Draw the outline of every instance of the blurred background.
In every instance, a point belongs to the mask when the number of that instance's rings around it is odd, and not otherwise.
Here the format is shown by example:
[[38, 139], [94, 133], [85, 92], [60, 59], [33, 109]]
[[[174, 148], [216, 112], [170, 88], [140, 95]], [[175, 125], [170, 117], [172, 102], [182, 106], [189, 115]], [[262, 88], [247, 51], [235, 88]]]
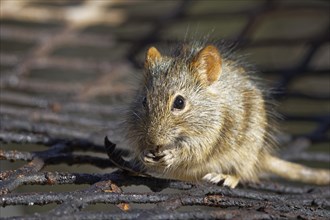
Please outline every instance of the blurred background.
[[[101, 145], [106, 134], [120, 146], [125, 147], [118, 131], [122, 118], [121, 113], [132, 93], [136, 79], [141, 73], [144, 54], [147, 48], [152, 45], [162, 48], [181, 41], [187, 36], [199, 38], [206, 35], [213, 41], [224, 39], [236, 45], [238, 54], [242, 55], [260, 71], [259, 76], [265, 80], [269, 88], [276, 91], [274, 98], [278, 103], [278, 110], [284, 118], [280, 121], [281, 139], [284, 147], [282, 157], [317, 167], [329, 167], [330, 157], [330, 41], [329, 37], [330, 17], [330, 2], [325, 0], [165, 0], [25, 0], [1, 0], [0, 13], [1, 24], [0, 31], [0, 69], [1, 73], [0, 86], [0, 138], [1, 150], [31, 151], [40, 151], [49, 148], [41, 141], [47, 139], [82, 139]], [[87, 164], [64, 164], [48, 164], [42, 171], [105, 173], [112, 171]], [[57, 205], [47, 205], [41, 207], [9, 206], [1, 209], [1, 216], [21, 215], [25, 213], [46, 212]], [[44, 191], [67, 192], [87, 187], [73, 184], [62, 186], [21, 186], [14, 192], [27, 192]], [[25, 161], [0, 160], [1, 172], [16, 169], [24, 165]], [[75, 152], [80, 155], [86, 154], [106, 158], [106, 154], [91, 152]]]

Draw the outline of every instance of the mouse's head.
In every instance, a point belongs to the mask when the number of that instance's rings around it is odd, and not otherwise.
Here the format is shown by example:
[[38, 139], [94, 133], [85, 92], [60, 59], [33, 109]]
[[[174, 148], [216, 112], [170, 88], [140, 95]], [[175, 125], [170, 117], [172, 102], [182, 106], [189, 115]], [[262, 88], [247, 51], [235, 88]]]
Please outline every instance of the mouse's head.
[[184, 149], [193, 155], [193, 151], [201, 151], [200, 147], [211, 144], [217, 141], [216, 136], [211, 134], [218, 134], [221, 125], [219, 104], [220, 102], [215, 88], [222, 71], [222, 60], [217, 48], [211, 45], [199, 49], [193, 48], [185, 48], [180, 55], [173, 57], [163, 55], [154, 47], [149, 48], [146, 54], [145, 65], [145, 72], [143, 81], [137, 97], [132, 104], [128, 118], [128, 137], [135, 146], [138, 155], [141, 159], [145, 153], [151, 152], [158, 153], [168, 149], [182, 150]]

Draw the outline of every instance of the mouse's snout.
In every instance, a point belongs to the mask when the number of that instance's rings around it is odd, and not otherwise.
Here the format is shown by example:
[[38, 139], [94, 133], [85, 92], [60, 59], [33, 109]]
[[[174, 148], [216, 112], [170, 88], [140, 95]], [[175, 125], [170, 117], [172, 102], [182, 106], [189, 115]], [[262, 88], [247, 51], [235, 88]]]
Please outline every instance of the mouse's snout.
[[145, 140], [148, 146], [153, 146], [151, 147], [157, 151], [163, 147], [161, 146], [164, 146], [168, 144], [168, 140], [166, 138], [164, 134], [147, 134], [146, 139], [147, 140]]

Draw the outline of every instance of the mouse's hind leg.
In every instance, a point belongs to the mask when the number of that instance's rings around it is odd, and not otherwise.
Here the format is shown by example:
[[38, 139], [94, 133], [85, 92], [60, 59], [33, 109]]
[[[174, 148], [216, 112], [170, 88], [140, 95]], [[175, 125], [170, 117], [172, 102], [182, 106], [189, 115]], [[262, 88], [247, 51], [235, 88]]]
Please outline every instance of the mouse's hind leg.
[[235, 188], [239, 182], [239, 178], [236, 176], [224, 174], [216, 173], [207, 173], [202, 179], [205, 181], [210, 182], [216, 184], [217, 184], [223, 181], [223, 184], [221, 185], [227, 186], [231, 188]]

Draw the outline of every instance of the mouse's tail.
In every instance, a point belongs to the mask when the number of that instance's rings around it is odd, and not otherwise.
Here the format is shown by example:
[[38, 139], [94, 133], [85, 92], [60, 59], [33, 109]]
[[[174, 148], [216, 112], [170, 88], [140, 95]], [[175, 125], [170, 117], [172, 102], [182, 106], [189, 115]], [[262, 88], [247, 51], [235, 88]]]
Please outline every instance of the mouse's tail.
[[271, 155], [267, 155], [264, 159], [264, 167], [266, 172], [269, 172], [289, 180], [302, 182], [311, 184], [322, 185], [330, 185], [330, 170], [322, 169], [310, 168], [305, 166], [290, 162], [286, 161]]

